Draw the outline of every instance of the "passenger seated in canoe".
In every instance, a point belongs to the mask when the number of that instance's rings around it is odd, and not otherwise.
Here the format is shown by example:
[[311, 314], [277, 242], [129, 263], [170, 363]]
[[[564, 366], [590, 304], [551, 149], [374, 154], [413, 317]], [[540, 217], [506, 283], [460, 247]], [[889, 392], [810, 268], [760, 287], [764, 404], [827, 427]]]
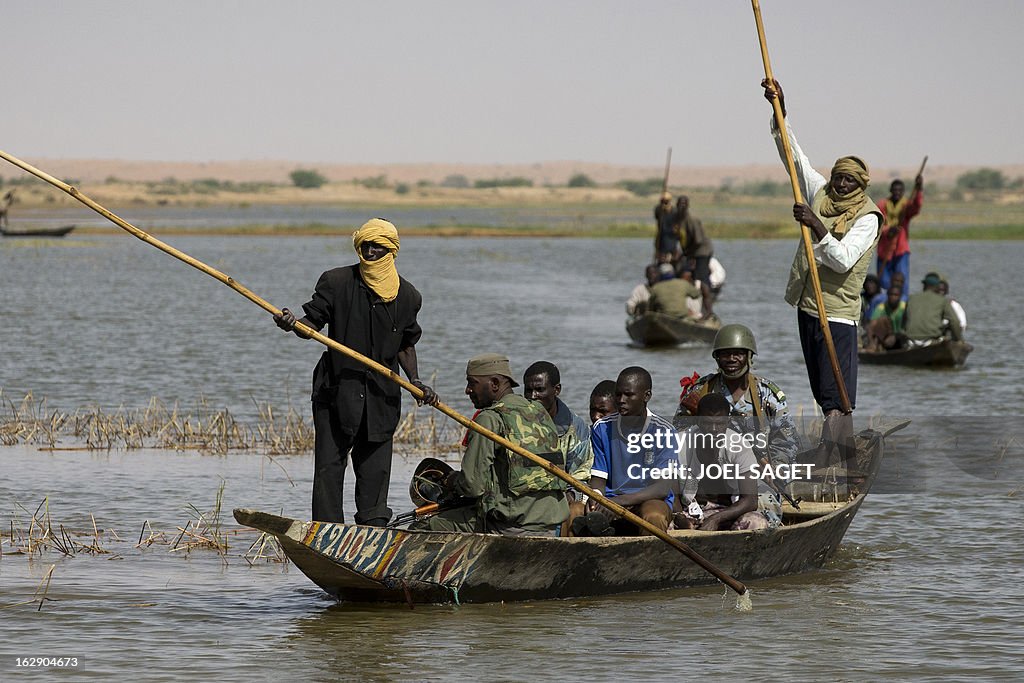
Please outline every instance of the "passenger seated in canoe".
[[[577, 415], [560, 399], [561, 387], [559, 369], [549, 361], [537, 361], [526, 369], [523, 379], [523, 396], [529, 400], [539, 402], [553, 420], [558, 438], [559, 447], [563, 457], [565, 471], [577, 480], [588, 482], [593, 464], [593, 454], [590, 435], [591, 430], [587, 422]], [[584, 514], [585, 495], [571, 487], [566, 492], [570, 510], [569, 517], [563, 525], [561, 535], [568, 535], [570, 520]]]
[[[616, 381], [616, 401], [618, 412], [598, 420], [592, 428], [592, 444], [595, 460], [588, 485], [659, 529], [666, 530], [671, 520], [671, 494], [666, 479], [658, 491], [650, 485], [663, 482], [652, 472], [656, 469], [664, 471], [676, 460], [674, 430], [669, 422], [651, 412], [647, 407], [652, 395], [652, 378], [646, 369], [635, 366], [623, 369]], [[629, 522], [618, 518], [591, 499], [587, 501], [588, 514], [573, 521], [572, 535], [633, 535], [646, 533]]]
[[861, 293], [861, 318], [860, 323], [862, 328], [866, 328], [870, 320], [871, 313], [878, 304], [883, 303], [886, 299], [886, 295], [881, 288], [878, 277], [872, 274], [866, 274]]
[[715, 338], [712, 355], [718, 366], [718, 371], [699, 378], [683, 378], [680, 383], [683, 387], [678, 408], [673, 421], [676, 429], [682, 429], [693, 423], [699, 401], [705, 396], [714, 393], [722, 395], [728, 402], [732, 419], [731, 428], [741, 433], [765, 433], [765, 448], [755, 447], [755, 454], [759, 462], [792, 464], [800, 447], [795, 423], [789, 412], [785, 394], [772, 380], [755, 375], [752, 371], [753, 356], [757, 353], [756, 340], [751, 330], [741, 324], [728, 324], [721, 328]]
[[[961, 304], [953, 298], [949, 296], [949, 285], [947, 279], [939, 272], [940, 280], [939, 293], [946, 297], [949, 301], [951, 307], [956, 314], [960, 324], [962, 332], [966, 332], [967, 325], [966, 313]], [[948, 326], [948, 320], [944, 320], [943, 323]]]
[[728, 530], [750, 530], [774, 528], [781, 523], [781, 509], [777, 497], [761, 483], [754, 452], [740, 435], [729, 427], [731, 406], [726, 397], [718, 393], [709, 393], [699, 400], [697, 410], [698, 422], [679, 435], [679, 467], [685, 478], [674, 480], [675, 495], [673, 507], [675, 528], [709, 531]]
[[[437, 531], [491, 533], [506, 535], [555, 535], [569, 514], [564, 482], [535, 463], [502, 447], [486, 436], [470, 430], [461, 470], [450, 474], [446, 485], [456, 496], [473, 499], [469, 505], [444, 511], [413, 523], [409, 529]], [[563, 465], [555, 423], [542, 405], [515, 394], [512, 389], [520, 385], [514, 381], [508, 358], [498, 354], [484, 354], [471, 358], [466, 367], [467, 384], [465, 392], [479, 411], [474, 422], [559, 466]]]
[[595, 386], [590, 395], [589, 404], [589, 414], [592, 425], [602, 418], [617, 411], [614, 404], [615, 386], [615, 380], [606, 379], [601, 381]]
[[[676, 272], [679, 279], [692, 285], [700, 292], [700, 298], [687, 297], [686, 302], [686, 307], [689, 311], [691, 317], [702, 319], [705, 315], [705, 290], [702, 290], [699, 282], [693, 280], [693, 264], [688, 262], [681, 262], [676, 268]], [[710, 295], [710, 290], [708, 291], [712, 301], [716, 300], [714, 295]]]
[[913, 294], [908, 299], [904, 316], [904, 327], [909, 346], [923, 346], [938, 342], [948, 337], [954, 341], [963, 341], [963, 334], [959, 319], [948, 300], [940, 292], [941, 277], [937, 274], [930, 271], [923, 280], [923, 291]]
[[650, 297], [651, 287], [659, 281], [659, 269], [658, 264], [649, 264], [645, 269], [645, 282], [638, 284], [631, 293], [625, 305], [627, 314], [631, 317], [637, 317], [642, 315], [646, 311]]
[[688, 304], [689, 298], [699, 301], [703, 298], [701, 290], [694, 285], [691, 277], [687, 279], [677, 277], [674, 268], [671, 264], [662, 264], [659, 268], [659, 281], [651, 287], [647, 310], [679, 318], [699, 319], [701, 315], [694, 315]]
[[711, 297], [712, 301], [717, 300], [724, 286], [726, 278], [726, 271], [724, 267], [716, 257], [712, 256], [709, 260], [709, 274], [708, 281], [711, 292]]
[[891, 285], [886, 293], [886, 300], [876, 305], [869, 315], [869, 321], [866, 328], [866, 337], [865, 350], [871, 352], [899, 349], [903, 338], [904, 317], [906, 305], [902, 298], [902, 287], [898, 285]]

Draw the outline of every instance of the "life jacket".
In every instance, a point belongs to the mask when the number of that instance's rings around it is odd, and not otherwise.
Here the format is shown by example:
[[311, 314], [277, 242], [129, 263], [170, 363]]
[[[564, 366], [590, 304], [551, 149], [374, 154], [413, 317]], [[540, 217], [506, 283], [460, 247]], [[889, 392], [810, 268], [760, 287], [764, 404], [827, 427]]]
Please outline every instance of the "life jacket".
[[[555, 465], [564, 468], [564, 456], [560, 448], [556, 429], [550, 416], [540, 403], [529, 401], [525, 407], [511, 407], [500, 401], [487, 408], [498, 413], [504, 427], [503, 436], [513, 443]], [[504, 454], [499, 456], [495, 463], [496, 473], [504, 479], [510, 493], [518, 494], [563, 490], [566, 486], [563, 481], [536, 463], [504, 448]]]

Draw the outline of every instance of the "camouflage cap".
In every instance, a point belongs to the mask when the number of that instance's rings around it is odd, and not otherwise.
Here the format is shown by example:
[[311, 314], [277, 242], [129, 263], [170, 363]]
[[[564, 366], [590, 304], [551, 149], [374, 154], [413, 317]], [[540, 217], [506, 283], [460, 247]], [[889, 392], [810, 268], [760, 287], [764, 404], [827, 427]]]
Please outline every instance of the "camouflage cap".
[[482, 376], [499, 375], [507, 377], [511, 381], [511, 386], [516, 387], [520, 385], [514, 379], [508, 358], [504, 355], [492, 353], [487, 353], [476, 356], [467, 362], [466, 376]]

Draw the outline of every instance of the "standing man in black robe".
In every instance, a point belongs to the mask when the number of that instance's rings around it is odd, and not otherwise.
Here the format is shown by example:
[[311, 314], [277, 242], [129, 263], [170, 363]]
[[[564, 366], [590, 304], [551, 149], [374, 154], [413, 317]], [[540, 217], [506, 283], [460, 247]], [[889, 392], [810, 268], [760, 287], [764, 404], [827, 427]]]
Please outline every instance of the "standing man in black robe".
[[[355, 474], [356, 524], [384, 527], [393, 515], [387, 504], [392, 456], [392, 437], [400, 419], [401, 395], [400, 386], [340, 352], [330, 349], [325, 351], [313, 372], [312, 406], [315, 432], [312, 514], [314, 521], [343, 522], [343, 483], [350, 452]], [[412, 384], [423, 391], [425, 403], [435, 404], [439, 400], [433, 390], [419, 379], [415, 346], [422, 333], [416, 317], [423, 301], [419, 292], [398, 274], [394, 264], [400, 241], [394, 224], [374, 217], [353, 234], [353, 245], [359, 257], [359, 264], [332, 269], [320, 275], [312, 299], [303, 306], [304, 316], [298, 321], [318, 331], [328, 325], [328, 337], [397, 372], [400, 365]], [[280, 328], [304, 336], [295, 328], [296, 316], [286, 308], [274, 320]]]

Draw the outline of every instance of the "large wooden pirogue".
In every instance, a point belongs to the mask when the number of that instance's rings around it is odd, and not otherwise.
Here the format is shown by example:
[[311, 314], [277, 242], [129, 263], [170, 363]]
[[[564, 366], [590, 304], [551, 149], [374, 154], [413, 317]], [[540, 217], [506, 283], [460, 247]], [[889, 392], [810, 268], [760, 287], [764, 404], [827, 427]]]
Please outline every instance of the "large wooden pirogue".
[[[274, 536], [297, 567], [326, 592], [340, 600], [355, 602], [433, 603], [518, 601], [599, 595], [713, 584], [717, 579], [655, 537], [572, 538], [530, 537], [424, 532], [298, 520], [246, 509], [234, 510], [236, 521]], [[858, 468], [864, 475], [857, 494], [825, 497], [834, 502], [800, 502], [800, 509], [784, 508], [785, 525], [776, 530], [703, 532], [677, 531], [672, 533], [722, 570], [742, 581], [791, 574], [820, 567], [832, 556], [861, 505], [880, 462], [883, 442], [881, 433], [869, 430], [858, 435]]]

